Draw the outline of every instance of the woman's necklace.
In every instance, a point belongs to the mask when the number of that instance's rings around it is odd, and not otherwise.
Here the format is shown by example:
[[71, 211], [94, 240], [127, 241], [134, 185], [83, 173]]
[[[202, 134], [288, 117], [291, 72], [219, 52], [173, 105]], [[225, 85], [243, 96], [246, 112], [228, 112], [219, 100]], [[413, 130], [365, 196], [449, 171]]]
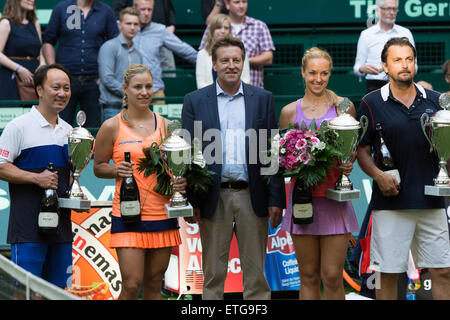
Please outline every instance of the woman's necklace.
[[311, 103], [313, 102], [306, 100], [308, 101], [303, 100], [305, 106], [308, 106], [310, 111], [314, 113], [320, 109], [325, 106], [328, 106], [328, 103], [325, 101], [320, 101], [315, 103]]
[[310, 104], [311, 111], [315, 112], [318, 108], [320, 108], [322, 104], [320, 103], [316, 104]]
[[151, 120], [149, 120], [148, 124], [146, 123], [136, 123], [137, 121], [132, 121], [135, 123], [135, 127], [137, 127], [137, 128], [145, 130], [147, 133], [147, 129], [151, 127]]

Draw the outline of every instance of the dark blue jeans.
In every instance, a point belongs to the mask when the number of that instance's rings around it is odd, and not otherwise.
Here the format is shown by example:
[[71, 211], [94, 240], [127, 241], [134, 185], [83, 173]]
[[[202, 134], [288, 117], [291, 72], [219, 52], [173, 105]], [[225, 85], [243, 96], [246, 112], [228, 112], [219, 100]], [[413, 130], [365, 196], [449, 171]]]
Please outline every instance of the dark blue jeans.
[[80, 105], [80, 109], [86, 113], [87, 118], [84, 127], [89, 128], [98, 128], [101, 123], [101, 108], [98, 101], [99, 97], [99, 90], [95, 79], [86, 81], [80, 81], [76, 79], [72, 79], [71, 84], [71, 98], [65, 109], [59, 114], [61, 118], [73, 126], [78, 126], [75, 122], [75, 112], [78, 104]]

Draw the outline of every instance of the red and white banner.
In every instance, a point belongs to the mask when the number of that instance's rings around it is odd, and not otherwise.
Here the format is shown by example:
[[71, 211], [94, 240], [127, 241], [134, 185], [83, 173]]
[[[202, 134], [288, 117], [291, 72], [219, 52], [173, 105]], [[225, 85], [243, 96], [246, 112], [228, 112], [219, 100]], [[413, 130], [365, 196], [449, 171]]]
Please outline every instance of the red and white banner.
[[[179, 219], [180, 229], [180, 233], [182, 240], [182, 244], [178, 247], [174, 248], [169, 265], [165, 275], [165, 288], [180, 294], [201, 294], [203, 285], [202, 256], [202, 247], [200, 239], [199, 226], [196, 224], [188, 224], [183, 219]], [[242, 281], [242, 270], [241, 270], [236, 237], [233, 235], [232, 244], [231, 242], [228, 266], [228, 274], [225, 283], [225, 292], [242, 292], [243, 288]]]

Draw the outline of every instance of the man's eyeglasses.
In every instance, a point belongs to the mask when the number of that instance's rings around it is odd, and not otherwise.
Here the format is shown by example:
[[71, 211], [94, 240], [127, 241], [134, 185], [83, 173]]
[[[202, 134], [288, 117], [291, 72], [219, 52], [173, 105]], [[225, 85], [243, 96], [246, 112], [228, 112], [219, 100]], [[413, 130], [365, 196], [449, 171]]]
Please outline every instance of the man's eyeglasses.
[[390, 11], [394, 12], [398, 12], [398, 7], [380, 7], [380, 9], [387, 12]]

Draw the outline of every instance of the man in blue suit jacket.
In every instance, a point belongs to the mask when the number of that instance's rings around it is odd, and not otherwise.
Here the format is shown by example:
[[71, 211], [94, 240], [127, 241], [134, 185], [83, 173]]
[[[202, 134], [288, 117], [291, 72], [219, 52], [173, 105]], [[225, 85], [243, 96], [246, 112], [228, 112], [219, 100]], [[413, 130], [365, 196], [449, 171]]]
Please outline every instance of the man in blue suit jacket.
[[244, 83], [240, 81], [246, 49], [239, 39], [231, 38], [218, 41], [212, 49], [213, 68], [217, 75], [217, 80], [214, 84], [186, 95], [182, 113], [183, 128], [190, 132], [191, 137], [200, 136], [203, 146], [203, 151], [209, 170], [215, 172], [214, 179], [215, 183], [207, 195], [200, 198], [188, 194], [189, 199], [194, 208], [194, 217], [185, 219], [191, 223], [199, 222], [202, 245], [202, 254], [204, 278], [203, 299], [223, 299], [224, 285], [227, 274], [229, 249], [234, 230], [236, 235], [244, 278], [244, 299], [271, 299], [270, 290], [264, 275], [264, 265], [267, 242], [269, 217], [273, 228], [281, 222], [282, 210], [286, 205], [284, 180], [272, 178], [269, 183], [263, 179], [264, 167], [262, 155], [266, 154], [267, 147], [272, 129], [278, 129], [272, 93]]

